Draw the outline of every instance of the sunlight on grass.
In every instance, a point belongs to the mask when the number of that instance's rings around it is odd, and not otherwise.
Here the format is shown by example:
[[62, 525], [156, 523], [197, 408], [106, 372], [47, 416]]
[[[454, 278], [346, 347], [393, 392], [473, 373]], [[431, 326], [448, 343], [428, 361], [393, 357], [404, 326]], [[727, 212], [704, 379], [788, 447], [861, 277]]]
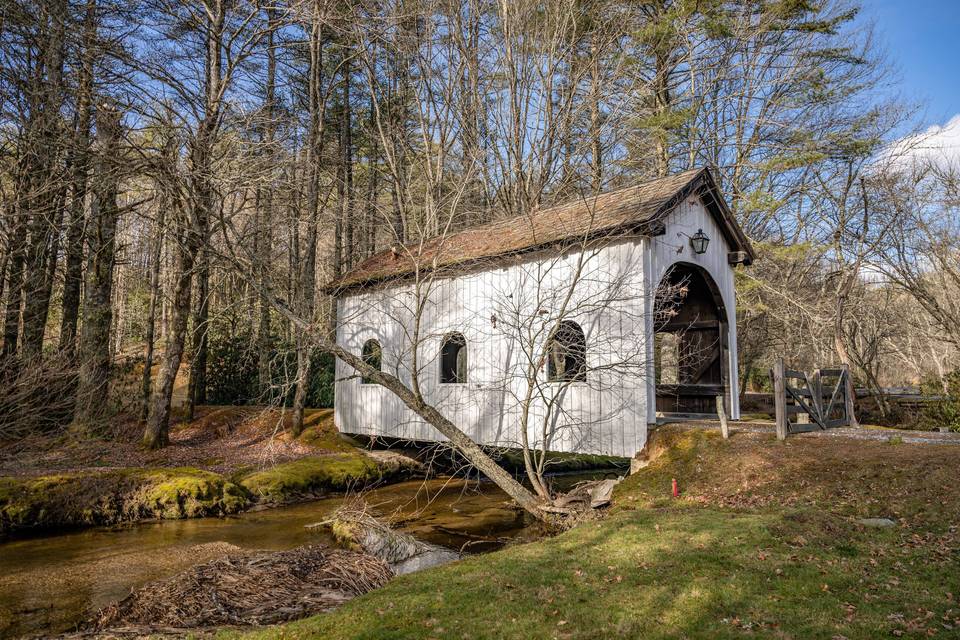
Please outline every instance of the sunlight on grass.
[[[651, 448], [649, 467], [619, 485], [615, 505], [606, 519], [581, 525], [557, 537], [513, 547], [396, 580], [334, 612], [280, 627], [256, 632], [252, 637], [317, 638], [740, 638], [749, 637], [798, 638], [955, 637], [960, 626], [960, 565], [957, 554], [958, 489], [948, 481], [957, 464], [949, 452], [875, 444], [778, 443], [766, 438], [720, 440], [713, 432], [664, 430]], [[888, 530], [858, 525], [857, 517], [880, 513], [894, 514], [899, 524]], [[680, 478], [684, 498], [669, 498], [670, 479]], [[917, 482], [920, 468], [928, 482]]]

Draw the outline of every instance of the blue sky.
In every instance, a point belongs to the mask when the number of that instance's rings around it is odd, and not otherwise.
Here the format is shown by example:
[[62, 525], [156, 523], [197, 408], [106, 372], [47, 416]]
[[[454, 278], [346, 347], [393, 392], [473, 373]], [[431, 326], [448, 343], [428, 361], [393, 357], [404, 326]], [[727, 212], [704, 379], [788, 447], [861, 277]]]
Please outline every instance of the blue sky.
[[902, 95], [909, 100], [918, 100], [926, 103], [922, 118], [926, 125], [944, 124], [960, 112], [960, 0], [864, 0], [862, 18], [875, 22], [879, 35], [886, 45], [890, 60], [898, 67], [902, 83]]

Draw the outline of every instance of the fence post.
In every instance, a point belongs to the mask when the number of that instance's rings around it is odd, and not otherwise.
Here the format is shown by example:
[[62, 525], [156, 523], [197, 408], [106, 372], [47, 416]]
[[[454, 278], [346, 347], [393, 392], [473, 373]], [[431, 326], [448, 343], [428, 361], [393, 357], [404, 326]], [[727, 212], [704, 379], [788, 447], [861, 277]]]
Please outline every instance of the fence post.
[[788, 427], [788, 420], [786, 410], [786, 404], [785, 371], [784, 362], [782, 357], [778, 357], [774, 363], [773, 374], [773, 378], [776, 424], [776, 431], [777, 439], [782, 441], [786, 439]]
[[811, 393], [811, 404], [813, 409], [816, 413], [818, 420], [818, 424], [826, 421], [829, 418], [823, 414], [823, 390], [821, 370], [819, 368], [814, 370], [812, 378], [808, 383]]
[[716, 405], [718, 417], [720, 422], [721, 432], [723, 439], [729, 439], [729, 432], [727, 416], [725, 411], [724, 402], [724, 394], [716, 395]]
[[843, 372], [845, 388], [844, 390], [845, 410], [846, 415], [849, 426], [854, 427], [860, 427], [856, 418], [854, 410], [855, 402], [855, 395], [853, 383], [849, 367], [846, 363], [841, 366]]

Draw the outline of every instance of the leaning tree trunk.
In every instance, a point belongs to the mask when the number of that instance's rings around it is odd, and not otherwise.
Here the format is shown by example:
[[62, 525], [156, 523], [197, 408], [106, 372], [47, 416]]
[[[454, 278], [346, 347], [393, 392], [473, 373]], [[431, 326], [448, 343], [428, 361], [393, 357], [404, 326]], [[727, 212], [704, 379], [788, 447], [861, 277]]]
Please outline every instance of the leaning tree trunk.
[[119, 153], [121, 130], [119, 110], [109, 106], [98, 108], [97, 121], [98, 145], [91, 211], [91, 227], [88, 234], [90, 254], [89, 266], [86, 280], [79, 353], [80, 363], [74, 424], [86, 428], [102, 416], [106, 405], [104, 401], [109, 381], [111, 356], [110, 347], [110, 332], [112, 321], [113, 272], [115, 260], [115, 242], [118, 217]]
[[487, 455], [479, 445], [435, 408], [420, 399], [395, 376], [370, 366], [360, 357], [342, 348], [334, 342], [321, 338], [318, 343], [319, 348], [339, 358], [366, 378], [384, 387], [396, 396], [408, 407], [447, 438], [450, 442], [469, 462], [500, 487], [526, 511], [538, 519], [548, 520], [551, 516], [541, 508], [545, 503], [522, 485], [508, 472]]
[[548, 506], [547, 501], [540, 498], [522, 485], [509, 473], [495, 462], [479, 445], [435, 408], [427, 404], [397, 377], [370, 365], [363, 358], [343, 348], [312, 322], [308, 322], [281, 305], [276, 307], [306, 337], [311, 338], [311, 344], [316, 350], [330, 354], [344, 362], [364, 378], [382, 386], [398, 398], [409, 408], [448, 439], [461, 455], [514, 499], [521, 508], [539, 520], [550, 521], [553, 516], [542, 507]]

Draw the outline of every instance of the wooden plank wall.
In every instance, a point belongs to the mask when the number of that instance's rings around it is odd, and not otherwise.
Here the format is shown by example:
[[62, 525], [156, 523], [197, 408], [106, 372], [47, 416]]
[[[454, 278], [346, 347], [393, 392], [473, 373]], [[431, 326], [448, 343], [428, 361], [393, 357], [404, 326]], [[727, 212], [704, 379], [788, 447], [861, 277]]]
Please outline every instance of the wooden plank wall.
[[[625, 238], [584, 255], [585, 271], [571, 306], [578, 311], [569, 318], [579, 323], [587, 337], [588, 381], [567, 386], [558, 398], [559, 386], [546, 382], [546, 371], [540, 371], [528, 434], [530, 442], [560, 451], [632, 456], [646, 444], [647, 423], [655, 421], [653, 395], [650, 282], [657, 283], [671, 263], [682, 259], [703, 266], [719, 284], [730, 319], [731, 417], [737, 420], [735, 305], [732, 273], [726, 262], [728, 249], [718, 229], [697, 199], [681, 203], [667, 221], [667, 235], [651, 238]], [[417, 363], [421, 387], [426, 398], [479, 443], [517, 447], [521, 441], [519, 404], [526, 391], [525, 373], [531, 357], [531, 345], [538, 350], [547, 336], [542, 330], [534, 344], [518, 339], [502, 318], [533, 318], [542, 307], [549, 323], [569, 287], [580, 254], [574, 252], [560, 256], [543, 256], [521, 264], [505, 264], [484, 271], [432, 282], [422, 320]], [[409, 383], [413, 364], [411, 335], [417, 294], [412, 284], [342, 297], [338, 302], [338, 343], [359, 354], [366, 339], [376, 338], [382, 346], [384, 367]], [[361, 384], [348, 367], [338, 360], [335, 405], [337, 425], [343, 432], [433, 441], [443, 438], [380, 386]], [[469, 382], [462, 384], [440, 384], [438, 356], [443, 335], [457, 330], [467, 338]], [[706, 255], [694, 257], [686, 237], [677, 237], [678, 231], [692, 235], [700, 227], [712, 238]], [[543, 321], [523, 324], [539, 331]], [[552, 399], [560, 409], [547, 412]], [[496, 327], [490, 318], [495, 315], [500, 319]]]
[[[531, 342], [515, 339], [515, 332], [502, 319], [494, 326], [491, 316], [535, 318], [529, 326], [541, 332], [533, 346], [538, 350], [547, 336], [537, 310], [547, 309], [547, 320], [561, 305], [579, 257], [572, 253], [433, 282], [421, 323], [423, 328], [418, 357], [419, 380], [426, 398], [476, 440], [491, 445], [518, 446], [521, 441], [519, 404], [527, 389], [525, 375], [531, 359]], [[553, 450], [630, 456], [643, 446], [646, 436], [646, 408], [642, 380], [631, 380], [630, 372], [598, 370], [619, 361], [620, 354], [643, 354], [644, 326], [636, 321], [643, 314], [641, 244], [636, 238], [594, 250], [584, 257], [586, 269], [571, 306], [576, 312], [569, 318], [581, 325], [587, 338], [588, 381], [563, 388], [546, 382], [546, 371], [540, 371], [528, 434], [529, 440]], [[417, 296], [412, 285], [362, 293], [338, 300], [338, 343], [359, 354], [365, 341], [374, 337], [381, 343], [385, 367], [409, 383], [413, 364], [411, 327]], [[437, 441], [443, 438], [380, 386], [362, 384], [343, 363], [338, 362], [335, 405], [337, 424], [344, 432]], [[443, 336], [457, 330], [467, 338], [469, 382], [462, 384], [440, 384], [438, 355]], [[642, 370], [642, 362], [633, 357], [635, 371]], [[546, 411], [552, 400], [559, 410]], [[613, 289], [629, 293], [615, 295]]]

